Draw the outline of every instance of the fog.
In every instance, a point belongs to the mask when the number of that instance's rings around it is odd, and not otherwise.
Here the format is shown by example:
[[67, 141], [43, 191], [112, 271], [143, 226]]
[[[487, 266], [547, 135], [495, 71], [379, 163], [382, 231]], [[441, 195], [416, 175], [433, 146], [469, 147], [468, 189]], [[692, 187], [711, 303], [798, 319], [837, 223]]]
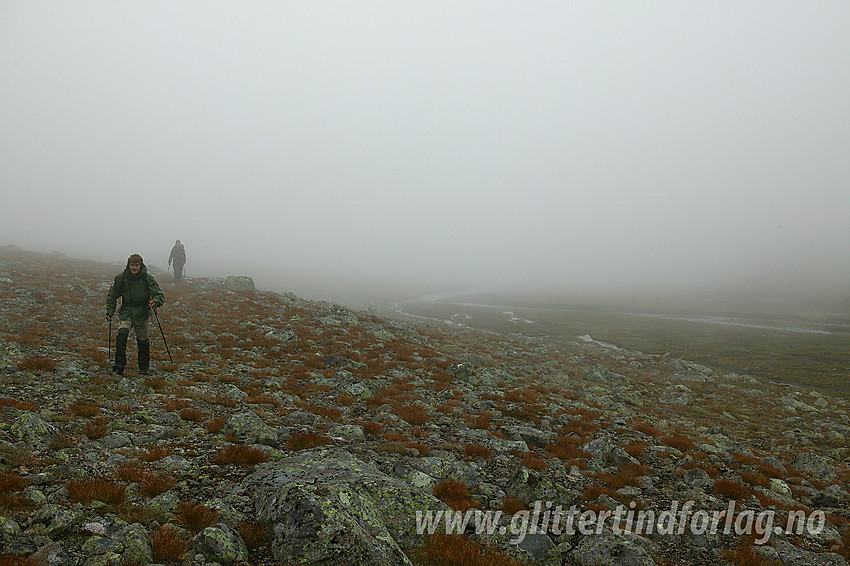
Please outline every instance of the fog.
[[845, 294], [850, 287], [850, 4], [846, 0], [801, 2], [641, 2], [369, 1], [345, 2], [103, 1], [54, 2], [0, 1], [0, 244], [119, 263], [134, 251], [163, 269], [176, 238], [186, 244], [188, 276], [251, 274], [261, 288], [292, 291], [309, 298], [406, 295], [455, 289], [694, 290], [737, 285]]

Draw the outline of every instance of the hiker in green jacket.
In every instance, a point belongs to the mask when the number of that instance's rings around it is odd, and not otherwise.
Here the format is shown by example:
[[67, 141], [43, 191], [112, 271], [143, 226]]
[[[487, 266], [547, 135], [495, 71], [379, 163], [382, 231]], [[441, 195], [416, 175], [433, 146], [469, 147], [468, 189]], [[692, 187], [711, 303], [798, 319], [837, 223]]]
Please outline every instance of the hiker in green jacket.
[[138, 363], [141, 374], [145, 375], [149, 373], [150, 354], [149, 321], [151, 314], [151, 307], [163, 306], [165, 299], [159, 285], [152, 275], [148, 274], [142, 258], [138, 253], [129, 256], [125, 270], [116, 276], [108, 294], [106, 304], [106, 316], [109, 321], [114, 315], [118, 297], [122, 298], [116, 342], [115, 362], [111, 370], [122, 376], [126, 362], [126, 346], [130, 330], [134, 327], [138, 349]]

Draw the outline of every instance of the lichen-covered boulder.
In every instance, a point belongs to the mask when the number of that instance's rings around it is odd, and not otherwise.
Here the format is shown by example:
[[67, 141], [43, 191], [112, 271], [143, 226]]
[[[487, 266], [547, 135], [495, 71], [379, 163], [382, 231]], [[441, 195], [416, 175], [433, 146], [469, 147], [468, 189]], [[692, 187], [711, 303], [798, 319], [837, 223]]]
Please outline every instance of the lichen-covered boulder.
[[255, 290], [255, 286], [252, 278], [247, 276], [228, 276], [224, 282], [224, 286], [229, 289], [238, 291]]
[[820, 553], [803, 550], [785, 541], [778, 540], [773, 543], [773, 546], [762, 546], [756, 547], [756, 552], [765, 559], [771, 560], [783, 566], [847, 566], [848, 562], [841, 556], [835, 553]]
[[30, 519], [30, 525], [34, 525], [36, 534], [52, 537], [64, 536], [70, 532], [74, 531], [79, 520], [79, 513], [71, 509], [67, 509], [54, 504], [47, 504], [37, 511]]
[[11, 540], [15, 536], [21, 533], [21, 529], [19, 525], [16, 521], [0, 516], [0, 541]]
[[153, 562], [153, 552], [147, 530], [139, 523], [135, 523], [126, 527], [120, 534], [118, 538], [123, 546], [123, 551], [122, 558], [128, 563], [136, 563], [145, 564]]
[[603, 531], [600, 535], [583, 536], [576, 547], [570, 554], [575, 563], [585, 566], [606, 566], [614, 564], [621, 566], [652, 566], [656, 564], [652, 557], [652, 553], [658, 552], [658, 548], [656, 544], [637, 535], [627, 532], [616, 534], [609, 531]]
[[667, 387], [661, 394], [660, 401], [664, 403], [681, 406], [686, 406], [692, 404], [694, 400], [694, 397], [690, 389], [686, 385], [678, 384]]
[[43, 447], [48, 445], [57, 436], [58, 432], [55, 427], [47, 423], [36, 415], [30, 412], [23, 412], [15, 421], [11, 427], [11, 431], [18, 439], [23, 440], [29, 445]]
[[298, 340], [297, 332], [292, 327], [286, 327], [282, 329], [277, 329], [273, 328], [267, 331], [264, 335], [265, 337], [281, 341], [282, 342], [287, 343]]
[[246, 561], [248, 557], [247, 546], [240, 536], [224, 523], [219, 523], [205, 529], [193, 539], [193, 549], [209, 561], [227, 566]]
[[585, 378], [587, 381], [607, 383], [610, 384], [629, 385], [630, 381], [626, 376], [613, 372], [601, 365], [597, 365], [590, 369], [586, 370], [585, 374]]
[[838, 478], [837, 473], [828, 458], [817, 454], [805, 452], [797, 454], [791, 462], [791, 466], [797, 470], [810, 473], [818, 479], [827, 482], [835, 482]]
[[507, 494], [529, 501], [556, 501], [571, 504], [578, 499], [579, 495], [568, 488], [555, 482], [544, 475], [525, 467], [521, 467], [513, 475], [506, 489]]
[[557, 440], [557, 436], [554, 432], [542, 431], [532, 427], [523, 425], [510, 425], [501, 427], [501, 432], [510, 439], [515, 440], [521, 440], [525, 441], [527, 445], [541, 448], [553, 443]]
[[222, 428], [222, 433], [239, 439], [240, 441], [251, 444], [261, 444], [271, 446], [277, 445], [277, 432], [265, 423], [259, 416], [252, 412], [246, 411], [232, 416], [228, 419]]
[[69, 566], [74, 563], [72, 559], [63, 547], [61, 543], [51, 541], [40, 548], [33, 554], [29, 558], [31, 562], [39, 566], [45, 565], [50, 566]]
[[815, 497], [815, 504], [822, 507], [839, 507], [841, 504], [850, 502], [850, 493], [843, 489], [837, 485], [831, 485], [826, 488]]
[[333, 448], [319, 448], [303, 451], [275, 462], [262, 465], [240, 485], [241, 489], [253, 499], [257, 519], [273, 533], [272, 548], [277, 559], [284, 563], [293, 562], [330, 566], [345, 562], [362, 566], [411, 565], [404, 550], [421, 544], [422, 538], [417, 532], [417, 512], [448, 510], [447, 506], [435, 498], [430, 492], [384, 474], [373, 465], [359, 460], [344, 450]]
[[628, 454], [623, 448], [618, 445], [615, 437], [605, 436], [594, 440], [581, 446], [581, 450], [590, 453], [594, 459], [606, 465], [614, 465], [621, 466], [631, 464], [638, 464], [639, 462]]

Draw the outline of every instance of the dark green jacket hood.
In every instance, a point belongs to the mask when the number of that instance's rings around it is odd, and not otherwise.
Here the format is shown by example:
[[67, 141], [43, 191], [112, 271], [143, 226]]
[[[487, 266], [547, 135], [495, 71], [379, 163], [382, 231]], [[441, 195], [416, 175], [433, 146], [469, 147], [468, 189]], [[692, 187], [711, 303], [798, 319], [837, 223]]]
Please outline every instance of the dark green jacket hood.
[[131, 317], [135, 323], [142, 323], [150, 317], [150, 308], [148, 304], [149, 299], [153, 299], [157, 307], [162, 306], [165, 302], [163, 292], [153, 276], [147, 273], [147, 268], [143, 263], [138, 273], [134, 275], [128, 267], [114, 278], [113, 283], [108, 294], [106, 303], [107, 315], [114, 314], [117, 304], [117, 299], [121, 296], [122, 302], [118, 318], [125, 320]]

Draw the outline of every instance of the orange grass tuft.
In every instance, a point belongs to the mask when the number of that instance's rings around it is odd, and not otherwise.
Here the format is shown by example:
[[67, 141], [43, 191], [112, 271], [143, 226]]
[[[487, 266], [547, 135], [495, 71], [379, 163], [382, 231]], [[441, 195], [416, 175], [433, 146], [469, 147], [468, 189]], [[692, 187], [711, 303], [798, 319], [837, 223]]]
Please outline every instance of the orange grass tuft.
[[268, 461], [269, 457], [268, 453], [263, 450], [249, 446], [239, 445], [233, 445], [225, 448], [220, 451], [212, 457], [212, 461], [217, 464], [233, 464], [248, 467]]
[[38, 357], [29, 357], [16, 364], [19, 369], [27, 371], [49, 371], [55, 369], [59, 361], [51, 359]]
[[214, 418], [207, 422], [205, 429], [212, 434], [215, 434], [219, 432], [229, 418], [227, 415], [225, 415]]
[[741, 477], [743, 481], [751, 485], [764, 487], [769, 489], [771, 484], [769, 478], [765, 475], [761, 473], [746, 472], [742, 472]]
[[714, 482], [713, 487], [715, 492], [731, 499], [740, 500], [748, 499], [752, 495], [752, 491], [748, 486], [736, 481], [723, 478]]
[[145, 468], [138, 462], [132, 461], [126, 461], [120, 463], [116, 468], [114, 475], [119, 480], [131, 483], [141, 483], [147, 472]]
[[30, 558], [22, 555], [6, 554], [0, 554], [0, 566], [38, 566], [37, 562]]
[[121, 484], [117, 484], [108, 480], [97, 478], [92, 480], [80, 481], [71, 481], [67, 486], [69, 497], [72, 500], [87, 503], [94, 501], [100, 501], [106, 503], [118, 503], [124, 500], [125, 494], [125, 486]]
[[144, 449], [139, 452], [138, 457], [141, 460], [147, 462], [152, 462], [160, 460], [171, 455], [175, 452], [171, 449], [163, 446], [152, 446]]
[[619, 471], [615, 473], [602, 473], [598, 475], [599, 479], [614, 489], [619, 489], [626, 486], [638, 486], [640, 477], [645, 475], [651, 471], [649, 467], [636, 464], [628, 464]]
[[79, 400], [69, 405], [68, 409], [76, 416], [89, 417], [89, 418], [94, 417], [100, 414], [101, 408], [97, 405], [88, 401]]
[[528, 509], [528, 503], [524, 500], [515, 496], [507, 496], [504, 500], [501, 506], [501, 510], [506, 514], [513, 515], [521, 511]]
[[546, 462], [543, 460], [536, 458], [529, 457], [522, 460], [522, 464], [527, 468], [540, 471], [546, 470], [548, 466]]
[[196, 422], [200, 422], [206, 419], [207, 414], [199, 409], [189, 408], [184, 408], [178, 412], [181, 419], [185, 421]]
[[524, 563], [486, 549], [481, 545], [471, 541], [462, 535], [452, 535], [436, 534], [427, 538], [418, 552], [419, 563], [425, 566], [524, 566]]
[[329, 437], [314, 433], [295, 433], [288, 440], [286, 446], [287, 449], [293, 451], [299, 451], [319, 446], [333, 444], [333, 441]]
[[144, 473], [140, 483], [140, 489], [141, 493], [149, 497], [154, 497], [170, 490], [177, 482], [176, 478], [165, 474], [149, 473]]
[[31, 412], [38, 412], [38, 407], [34, 403], [26, 401], [21, 401], [16, 399], [4, 398], [0, 398], [0, 406], [6, 406], [20, 410], [23, 410]]
[[672, 435], [659, 438], [659, 442], [664, 445], [674, 448], [682, 452], [687, 452], [695, 448], [694, 440], [688, 437], [677, 435]]
[[406, 405], [395, 409], [394, 413], [410, 424], [416, 426], [421, 426], [429, 421], [429, 417], [426, 409], [419, 405]]
[[269, 537], [268, 532], [264, 527], [255, 522], [243, 522], [238, 527], [238, 532], [242, 538], [249, 550], [255, 549], [261, 546], [267, 542]]
[[106, 416], [100, 416], [94, 418], [85, 425], [82, 431], [85, 435], [91, 439], [99, 439], [103, 437], [107, 434], [110, 421]]
[[9, 493], [19, 491], [26, 488], [29, 484], [28, 480], [14, 473], [6, 473], [1, 475], [0, 476], [0, 493]]
[[207, 507], [201, 504], [190, 502], [182, 502], [179, 506], [176, 518], [179, 523], [188, 530], [196, 534], [218, 522], [220, 511]]
[[365, 434], [372, 435], [379, 435], [382, 431], [384, 426], [379, 423], [371, 422], [361, 422], [357, 423], [363, 428]]
[[643, 442], [632, 442], [625, 446], [624, 449], [629, 455], [637, 459], [638, 459], [642, 456], [647, 444]]
[[164, 402], [164, 408], [168, 411], [178, 411], [187, 408], [191, 406], [191, 401], [187, 399], [170, 399]]
[[188, 549], [187, 539], [176, 529], [169, 525], [156, 528], [151, 534], [150, 541], [154, 560], [159, 563], [168, 562], [179, 562], [186, 553]]
[[750, 536], [744, 538], [736, 548], [724, 551], [723, 557], [734, 564], [741, 566], [779, 566], [776, 562], [763, 557], [754, 550], [753, 545], [754, 537]]
[[492, 454], [492, 450], [484, 446], [480, 445], [467, 445], [463, 448], [466, 459], [473, 460], [479, 458], [489, 459]]
[[335, 422], [340, 422], [342, 417], [342, 411], [338, 409], [311, 404], [307, 404], [306, 409], [315, 414], [323, 417]]
[[657, 437], [661, 436], [661, 431], [655, 427], [646, 423], [637, 423], [633, 428], [637, 431], [642, 433], [648, 436]]
[[589, 459], [592, 455], [580, 449], [578, 445], [568, 442], [563, 441], [556, 444], [551, 444], [546, 446], [546, 450], [550, 452], [555, 457], [565, 461], [579, 459]]
[[467, 486], [463, 482], [452, 479], [447, 479], [434, 486], [433, 491], [434, 495], [453, 509], [457, 511], [465, 511], [469, 509], [478, 507], [478, 503], [471, 501]]

